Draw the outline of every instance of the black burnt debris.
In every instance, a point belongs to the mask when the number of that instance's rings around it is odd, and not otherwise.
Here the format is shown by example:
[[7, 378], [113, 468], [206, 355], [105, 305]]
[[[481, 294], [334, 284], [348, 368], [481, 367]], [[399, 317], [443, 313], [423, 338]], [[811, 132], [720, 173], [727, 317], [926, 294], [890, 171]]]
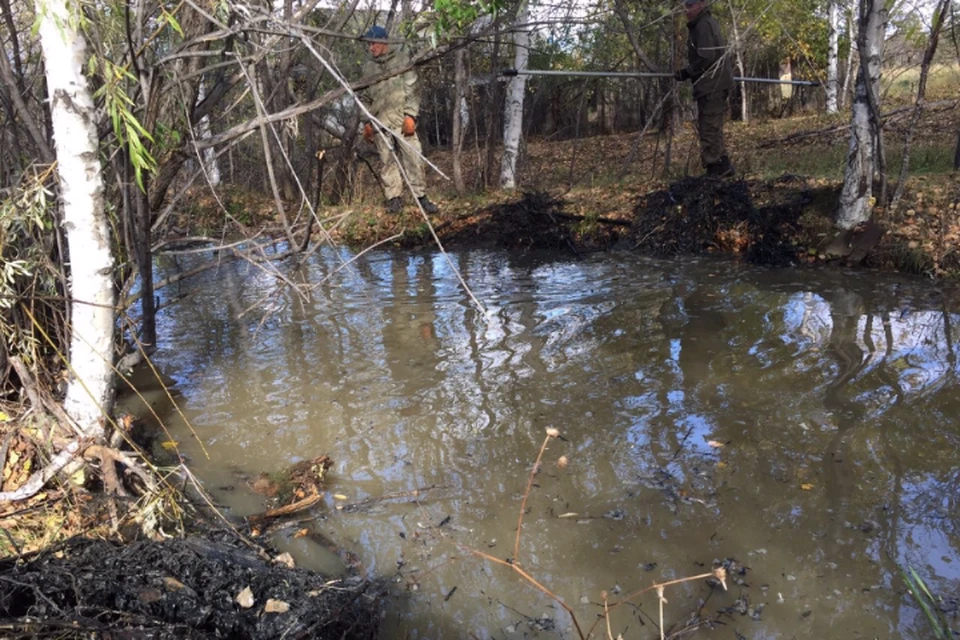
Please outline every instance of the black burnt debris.
[[74, 539], [59, 550], [46, 552], [21, 565], [10, 559], [0, 565], [0, 614], [5, 637], [90, 637], [183, 638], [371, 638], [376, 636], [382, 595], [380, 586], [356, 577], [332, 580], [317, 573], [262, 558], [226, 532], [157, 542], [143, 541], [122, 545], [101, 541]]
[[722, 180], [704, 177], [686, 177], [672, 184], [666, 189], [648, 194], [637, 203], [632, 234], [635, 249], [659, 257], [700, 254], [714, 251], [741, 254], [750, 262], [757, 264], [784, 266], [798, 262], [798, 247], [795, 241], [801, 233], [799, 219], [811, 198], [803, 185], [793, 187], [794, 178], [789, 175], [771, 182], [749, 182], [742, 180]]
[[[540, 192], [525, 192], [516, 200], [490, 206], [455, 222], [447, 222], [436, 228], [443, 242], [449, 245], [485, 246], [511, 250], [558, 250], [575, 254], [612, 248], [630, 249], [656, 257], [695, 255], [713, 252], [739, 255], [751, 263], [775, 266], [786, 266], [800, 263], [810, 241], [799, 220], [813, 199], [806, 180], [786, 175], [773, 181], [723, 180], [705, 177], [685, 177], [664, 188], [647, 194], [637, 201], [630, 218], [615, 219], [567, 213], [563, 196]], [[422, 243], [433, 240], [421, 237]]]

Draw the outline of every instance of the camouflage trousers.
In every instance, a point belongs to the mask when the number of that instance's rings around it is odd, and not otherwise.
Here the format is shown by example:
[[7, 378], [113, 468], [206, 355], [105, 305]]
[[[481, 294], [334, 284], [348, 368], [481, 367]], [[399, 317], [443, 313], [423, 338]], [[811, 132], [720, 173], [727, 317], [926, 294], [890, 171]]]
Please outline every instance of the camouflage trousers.
[[405, 184], [397, 161], [398, 157], [415, 198], [421, 198], [425, 193], [425, 171], [423, 162], [421, 158], [421, 145], [417, 132], [408, 137], [402, 135], [400, 128], [393, 130], [384, 130], [384, 135], [377, 133], [375, 141], [381, 163], [381, 177], [383, 184], [385, 199], [389, 200], [396, 197], [401, 197], [405, 190]]
[[728, 103], [729, 91], [724, 90], [705, 95], [697, 99], [698, 111], [698, 127], [702, 165], [704, 168], [718, 163], [727, 153], [724, 142], [723, 125]]

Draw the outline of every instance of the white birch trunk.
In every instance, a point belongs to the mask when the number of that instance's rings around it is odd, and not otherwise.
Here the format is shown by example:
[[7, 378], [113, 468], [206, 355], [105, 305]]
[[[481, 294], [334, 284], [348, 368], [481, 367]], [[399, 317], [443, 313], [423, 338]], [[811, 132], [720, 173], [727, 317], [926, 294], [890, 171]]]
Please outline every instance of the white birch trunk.
[[[734, 49], [736, 56], [736, 64], [740, 77], [746, 77], [746, 72], [742, 54], [743, 46], [740, 36], [736, 14], [732, 2], [728, 2], [728, 6], [731, 14], [731, 20], [734, 39]], [[749, 123], [749, 99], [748, 97], [746, 83], [740, 82], [741, 108], [741, 118], [743, 123]]]
[[853, 22], [854, 22], [852, 10], [848, 8], [846, 15], [848, 38], [850, 42], [850, 48], [846, 63], [846, 70], [844, 77], [843, 89], [840, 95], [839, 104], [839, 108], [844, 108], [850, 95], [855, 61], [857, 54], [857, 45], [854, 32]]
[[[221, 182], [221, 175], [216, 152], [213, 147], [205, 148], [202, 153], [206, 176], [210, 186], [215, 188], [219, 186]], [[201, 141], [211, 138], [210, 118], [206, 114], [200, 121], [197, 126], [197, 133], [198, 137]], [[198, 105], [205, 97], [205, 84], [201, 81], [198, 88]]]
[[851, 229], [869, 219], [872, 211], [873, 201], [872, 185], [876, 168], [877, 138], [877, 124], [871, 114], [870, 99], [879, 100], [879, 88], [884, 40], [884, 32], [887, 15], [883, 0], [860, 0], [860, 34], [858, 39], [862, 48], [861, 61], [865, 60], [858, 73], [852, 109], [851, 139], [847, 157], [844, 183], [842, 188], [836, 225], [843, 229]]
[[[524, 96], [525, 92], [526, 76], [518, 75], [511, 78], [507, 89], [504, 118], [504, 148], [502, 160], [500, 185], [504, 189], [512, 190], [516, 188], [516, 166], [522, 130]], [[528, 2], [523, 0], [516, 19], [516, 29], [514, 33], [514, 43], [515, 49], [514, 68], [518, 70], [526, 69], [529, 57]]]
[[828, 114], [838, 113], [838, 105], [837, 101], [839, 80], [838, 73], [839, 38], [839, 27], [840, 9], [837, 0], [831, 0], [828, 10], [829, 35], [826, 93], [826, 109]]
[[57, 160], [61, 201], [69, 255], [71, 314], [70, 362], [72, 373], [64, 403], [65, 410], [85, 435], [95, 439], [102, 439], [105, 433], [104, 418], [112, 409], [113, 396], [112, 353], [115, 312], [115, 297], [112, 279], [113, 265], [104, 203], [94, 104], [87, 80], [83, 73], [86, 45], [83, 34], [77, 29], [79, 7], [68, 0], [36, 0], [40, 36], [44, 57]]

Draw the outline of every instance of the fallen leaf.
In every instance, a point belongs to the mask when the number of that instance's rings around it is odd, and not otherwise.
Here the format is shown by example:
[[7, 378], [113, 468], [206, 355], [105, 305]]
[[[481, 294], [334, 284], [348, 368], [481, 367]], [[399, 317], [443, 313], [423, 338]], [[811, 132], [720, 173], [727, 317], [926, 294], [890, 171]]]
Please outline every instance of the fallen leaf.
[[567, 467], [569, 461], [567, 457], [568, 456], [562, 455], [557, 461], [557, 467], [561, 469], [563, 469]]
[[11, 419], [9, 415], [6, 412], [0, 411], [0, 422], [9, 422]]
[[333, 495], [334, 499], [339, 500], [348, 500], [348, 496], [341, 494], [338, 493]]
[[721, 448], [725, 446], [725, 443], [720, 442], [715, 440], [710, 440], [706, 443], [711, 447], [714, 448]]
[[293, 538], [298, 539], [296, 538], [301, 538], [307, 536], [309, 533], [309, 529], [305, 528], [303, 528], [294, 533]]
[[153, 603], [158, 601], [163, 598], [163, 594], [159, 590], [155, 589], [145, 589], [139, 592], [139, 599], [142, 603], [147, 604]]
[[728, 464], [727, 462], [723, 461], [718, 461], [717, 464], [717, 468], [719, 469], [723, 469], [727, 468]]
[[273, 559], [274, 563], [282, 564], [286, 566], [291, 569], [295, 567], [294, 560], [289, 552], [284, 552]]
[[802, 483], [800, 486], [801, 489], [805, 491], [809, 491], [813, 489], [815, 485], [811, 483]]
[[246, 609], [250, 608], [255, 604], [255, 599], [251, 589], [248, 585], [236, 596], [235, 600], [240, 607]]
[[167, 576], [163, 578], [163, 582], [165, 587], [168, 591], [178, 591], [186, 588], [184, 584], [175, 578]]
[[579, 515], [578, 513], [574, 512], [568, 512], [558, 516], [558, 518], [567, 518], [578, 517]]
[[264, 611], [266, 613], [285, 613], [289, 610], [290, 606], [288, 603], [280, 600], [268, 599], [265, 606]]
[[173, 450], [177, 448], [179, 444], [177, 441], [169, 440], [161, 443], [162, 447], [167, 450]]

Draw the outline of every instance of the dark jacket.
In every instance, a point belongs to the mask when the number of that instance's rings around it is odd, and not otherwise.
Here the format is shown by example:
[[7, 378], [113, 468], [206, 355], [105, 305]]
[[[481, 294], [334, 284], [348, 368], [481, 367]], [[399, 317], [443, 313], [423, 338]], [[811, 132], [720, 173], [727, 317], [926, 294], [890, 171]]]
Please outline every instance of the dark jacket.
[[[381, 120], [388, 128], [399, 129], [402, 124], [405, 114], [417, 118], [419, 115], [420, 99], [418, 72], [412, 69], [382, 81], [369, 87], [362, 92], [360, 97], [374, 116]], [[363, 72], [365, 77], [381, 75], [408, 66], [410, 62], [408, 54], [401, 48], [395, 49], [391, 47], [385, 54], [377, 58], [371, 58], [366, 64]]]
[[688, 65], [684, 70], [693, 83], [694, 97], [698, 99], [710, 94], [731, 89], [733, 85], [733, 75], [731, 59], [732, 53], [727, 51], [726, 42], [721, 34], [719, 25], [710, 13], [709, 9], [704, 9], [699, 15], [687, 24], [689, 31], [688, 48]]

